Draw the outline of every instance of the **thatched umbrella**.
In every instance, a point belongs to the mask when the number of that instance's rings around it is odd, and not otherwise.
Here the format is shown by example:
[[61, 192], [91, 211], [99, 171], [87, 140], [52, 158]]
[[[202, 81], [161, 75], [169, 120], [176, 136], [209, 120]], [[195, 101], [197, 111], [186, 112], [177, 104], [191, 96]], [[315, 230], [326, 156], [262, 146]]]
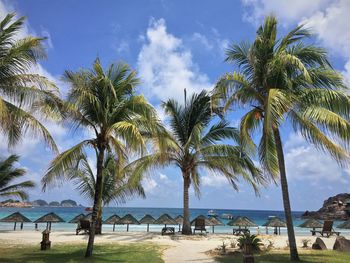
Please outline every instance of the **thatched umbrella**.
[[[303, 222], [303, 223], [299, 225], [299, 227], [304, 228], [311, 228], [315, 231], [315, 228], [322, 228], [323, 226], [323, 224], [317, 220], [315, 219], [309, 219]], [[312, 235], [315, 235], [315, 232], [313, 232], [312, 231]]]
[[243, 227], [246, 229], [248, 227], [256, 227], [257, 225], [247, 217], [245, 217], [239, 216], [234, 219], [228, 222], [228, 225], [233, 226], [238, 226], [240, 230], [242, 226]]
[[150, 224], [154, 224], [156, 220], [155, 218], [148, 214], [147, 214], [139, 221], [141, 225], [142, 224], [147, 224], [147, 232], [149, 232], [149, 226]]
[[176, 225], [178, 224], [172, 217], [167, 214], [164, 214], [160, 216], [155, 222], [155, 224], [164, 224], [166, 228], [166, 225]]
[[179, 233], [181, 230], [181, 225], [183, 225], [183, 216], [181, 215], [179, 215], [174, 218], [174, 219], [177, 223], [179, 227]]
[[109, 224], [113, 225], [113, 233], [115, 230], [115, 225], [119, 223], [120, 219], [121, 218], [117, 215], [115, 214], [106, 219], [103, 223], [105, 224]]
[[211, 223], [207, 217], [203, 215], [199, 215], [190, 222], [192, 227], [193, 226], [195, 225], [195, 221], [198, 219], [204, 219], [205, 221], [205, 225], [207, 226], [211, 226]]
[[127, 233], [129, 230], [129, 224], [140, 224], [139, 221], [130, 214], [127, 214], [118, 221], [119, 224], [127, 224]]
[[218, 219], [214, 217], [212, 217], [208, 219], [209, 223], [209, 224], [207, 225], [212, 226], [212, 233], [214, 233], [214, 227], [217, 226], [221, 226], [225, 224]]
[[[268, 219], [268, 221], [262, 225], [266, 227], [266, 232], [268, 235], [268, 227], [273, 227], [275, 228], [274, 233], [275, 234], [277, 235], [278, 233], [280, 236], [280, 228], [282, 227], [286, 227], [286, 223], [279, 218], [278, 217], [275, 217]], [[278, 228], [278, 232], [277, 230]]]
[[47, 223], [46, 229], [51, 230], [51, 225], [52, 223], [56, 223], [65, 222], [63, 219], [56, 214], [52, 212], [41, 217], [34, 221], [35, 224], [36, 222], [36, 229], [37, 227], [37, 223]]
[[32, 221], [20, 213], [18, 212], [16, 212], [8, 216], [1, 219], [0, 222], [14, 222], [14, 230], [16, 230], [16, 226], [17, 222], [20, 222], [21, 224], [20, 228], [22, 231], [23, 227], [23, 223], [26, 222], [32, 222]]
[[350, 229], [350, 220], [349, 220], [347, 221], [346, 221], [337, 226], [337, 228], [344, 229]]
[[80, 214], [76, 216], [72, 219], [68, 222], [70, 223], [79, 223], [81, 219], [83, 219], [85, 216], [85, 214], [81, 213], [83, 214]]

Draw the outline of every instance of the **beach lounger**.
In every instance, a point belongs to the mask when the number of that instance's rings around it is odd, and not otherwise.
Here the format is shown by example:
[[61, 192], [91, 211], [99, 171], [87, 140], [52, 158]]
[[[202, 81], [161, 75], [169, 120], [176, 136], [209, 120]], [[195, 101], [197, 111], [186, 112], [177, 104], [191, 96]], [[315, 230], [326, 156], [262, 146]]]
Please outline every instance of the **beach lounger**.
[[327, 238], [335, 234], [335, 235], [339, 236], [340, 234], [340, 232], [338, 232], [334, 231], [333, 226], [333, 221], [331, 220], [325, 220], [323, 225], [323, 229], [321, 231], [317, 230], [310, 230], [313, 236], [314, 235], [317, 233], [321, 234], [322, 236], [326, 236]]
[[76, 235], [78, 235], [80, 231], [84, 231], [84, 233], [89, 233], [90, 229], [90, 221], [88, 220], [81, 219], [78, 224], [76, 231]]
[[161, 233], [163, 235], [174, 235], [175, 233], [175, 228], [173, 227], [163, 227]]
[[207, 232], [205, 226], [205, 219], [203, 218], [196, 218], [195, 222], [194, 235], [196, 230], [199, 231], [201, 231], [202, 234], [203, 230], [206, 234]]
[[246, 228], [242, 228], [236, 229], [234, 227], [233, 231], [233, 235], [241, 235], [246, 233], [250, 233], [250, 230]]

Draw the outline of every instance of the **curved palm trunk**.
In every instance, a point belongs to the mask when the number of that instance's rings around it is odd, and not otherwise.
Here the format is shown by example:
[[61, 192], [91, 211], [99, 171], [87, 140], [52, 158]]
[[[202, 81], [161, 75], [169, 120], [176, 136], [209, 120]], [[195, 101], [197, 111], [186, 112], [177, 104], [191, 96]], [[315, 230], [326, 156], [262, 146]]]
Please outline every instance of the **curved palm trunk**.
[[98, 215], [100, 210], [101, 212], [102, 196], [102, 179], [103, 164], [104, 158], [105, 146], [101, 146], [97, 148], [99, 149], [97, 160], [97, 170], [96, 181], [96, 185], [92, 215], [92, 222], [90, 227], [89, 238], [87, 247], [85, 255], [85, 257], [90, 257], [92, 256], [94, 240], [95, 236], [95, 230], [97, 226], [98, 228]]
[[189, 202], [189, 192], [190, 180], [188, 174], [184, 173], [183, 174], [184, 185], [183, 194], [183, 221], [182, 234], [189, 235], [193, 234], [192, 233], [190, 222]]
[[300, 261], [297, 249], [292, 218], [290, 202], [289, 196], [288, 185], [286, 174], [284, 156], [281, 138], [279, 131], [276, 127], [274, 130], [273, 128], [277, 152], [279, 166], [280, 174], [281, 186], [282, 190], [283, 202], [285, 214], [287, 226], [288, 237], [290, 249], [290, 255], [291, 261]]

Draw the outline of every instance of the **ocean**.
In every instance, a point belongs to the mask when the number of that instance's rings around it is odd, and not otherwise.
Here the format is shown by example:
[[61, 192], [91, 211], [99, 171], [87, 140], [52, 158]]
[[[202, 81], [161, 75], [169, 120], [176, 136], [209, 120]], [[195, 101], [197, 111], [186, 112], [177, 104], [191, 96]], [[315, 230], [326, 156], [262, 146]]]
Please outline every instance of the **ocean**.
[[[33, 221], [42, 216], [50, 212], [54, 212], [66, 221], [68, 222], [77, 215], [81, 213], [87, 214], [84, 207], [44, 207], [22, 208], [10, 208], [0, 207], [0, 219], [12, 213], [17, 212], [21, 213]], [[255, 222], [259, 227], [260, 233], [265, 233], [265, 227], [260, 226], [266, 222], [269, 216], [276, 216], [284, 219], [284, 211], [256, 210], [234, 210], [216, 209], [215, 211], [219, 216], [219, 218], [226, 226], [215, 226], [215, 233], [232, 233], [232, 227], [226, 225], [230, 220], [220, 218], [220, 215], [225, 214], [231, 214], [234, 216], [246, 216]], [[175, 217], [178, 215], [182, 215], [182, 208], [144, 208], [122, 207], [105, 207], [103, 211], [103, 219], [107, 219], [111, 215], [116, 214], [121, 217], [129, 213], [133, 215], [137, 220], [141, 219], [144, 215], [149, 214], [156, 218], [167, 212], [170, 216]], [[303, 212], [292, 212], [296, 235], [310, 235], [310, 229], [296, 227], [304, 221], [300, 218]], [[70, 231], [74, 232], [76, 228], [76, 224], [64, 223], [56, 223], [52, 225], [52, 231]], [[207, 215], [209, 209], [190, 209], [191, 220], [199, 215]], [[146, 231], [146, 225], [130, 225], [129, 231]], [[0, 222], [0, 230], [9, 230], [13, 229], [13, 223]], [[34, 230], [34, 223], [25, 223], [23, 230]], [[150, 231], [160, 231], [163, 226], [159, 225], [150, 225]], [[116, 225], [116, 232], [126, 231], [126, 226], [122, 225]], [[112, 225], [103, 225], [103, 232], [108, 232], [112, 231]], [[39, 230], [45, 230], [46, 224], [38, 224]], [[251, 228], [252, 233], [256, 233], [258, 230], [257, 226], [256, 228]], [[286, 228], [281, 228], [281, 233], [286, 235]], [[341, 228], [340, 232], [350, 234], [350, 232]], [[342, 222], [335, 222], [335, 226], [341, 223]], [[211, 232], [210, 226], [208, 230]], [[270, 233], [273, 232], [271, 228]]]

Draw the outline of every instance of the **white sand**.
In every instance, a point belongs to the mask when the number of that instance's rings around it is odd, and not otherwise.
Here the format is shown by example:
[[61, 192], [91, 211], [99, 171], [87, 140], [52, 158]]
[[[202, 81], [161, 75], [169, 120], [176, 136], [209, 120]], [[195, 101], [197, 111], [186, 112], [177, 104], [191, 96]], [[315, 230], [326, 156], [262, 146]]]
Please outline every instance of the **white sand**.
[[[199, 235], [187, 237], [179, 235], [171, 236], [162, 236], [158, 233], [132, 232], [107, 232], [100, 236], [96, 236], [96, 243], [128, 243], [151, 242], [166, 247], [163, 253], [163, 258], [167, 263], [182, 262], [216, 262], [204, 252], [214, 249], [222, 245], [223, 241], [230, 247], [230, 241], [238, 238], [231, 235], [223, 234], [209, 234], [206, 236], [199, 236]], [[0, 243], [12, 245], [29, 244], [38, 244], [38, 248], [42, 236], [40, 231], [0, 231]], [[70, 244], [75, 243], [86, 243], [88, 236], [82, 234], [78, 236], [71, 232], [53, 232], [49, 235], [53, 245], [60, 243]], [[287, 236], [280, 236], [262, 235], [261, 238], [266, 246], [271, 240], [274, 245], [274, 249], [285, 249], [287, 244]], [[302, 247], [302, 239], [310, 239], [312, 244], [316, 238], [315, 236], [297, 236], [296, 238], [298, 247]], [[336, 237], [322, 238], [328, 249], [332, 249]]]

